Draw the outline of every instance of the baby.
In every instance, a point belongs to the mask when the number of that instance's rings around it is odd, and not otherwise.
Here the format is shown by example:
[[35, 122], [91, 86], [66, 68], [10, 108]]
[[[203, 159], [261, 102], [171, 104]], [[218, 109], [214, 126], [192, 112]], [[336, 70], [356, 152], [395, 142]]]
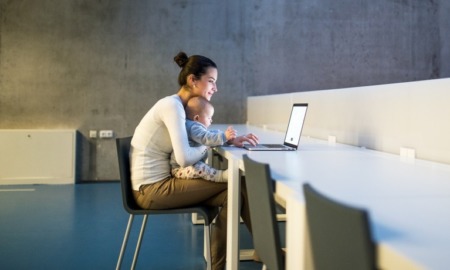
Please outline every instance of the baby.
[[[200, 96], [190, 98], [185, 108], [186, 112], [186, 128], [188, 135], [190, 146], [196, 146], [203, 145], [211, 147], [223, 145], [226, 142], [235, 138], [236, 136], [236, 132], [230, 125], [225, 132], [218, 130], [208, 130], [208, 128], [212, 122], [212, 117], [214, 113], [214, 108], [208, 100]], [[193, 165], [183, 168], [178, 165], [175, 160], [172, 152], [171, 163], [172, 168], [171, 172], [173, 177], [184, 179], [200, 178], [211, 181], [218, 182], [227, 182], [227, 171], [214, 169], [205, 163], [206, 155], [200, 160]]]

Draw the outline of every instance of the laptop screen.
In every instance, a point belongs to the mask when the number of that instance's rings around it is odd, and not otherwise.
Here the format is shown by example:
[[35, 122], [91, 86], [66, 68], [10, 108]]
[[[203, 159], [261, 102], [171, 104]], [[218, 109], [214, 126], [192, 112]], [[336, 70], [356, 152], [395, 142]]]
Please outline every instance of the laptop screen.
[[302, 104], [296, 103], [298, 104], [293, 104], [292, 110], [288, 124], [288, 125], [284, 142], [285, 145], [292, 147], [297, 148], [299, 143], [304, 122], [307, 110], [308, 104]]

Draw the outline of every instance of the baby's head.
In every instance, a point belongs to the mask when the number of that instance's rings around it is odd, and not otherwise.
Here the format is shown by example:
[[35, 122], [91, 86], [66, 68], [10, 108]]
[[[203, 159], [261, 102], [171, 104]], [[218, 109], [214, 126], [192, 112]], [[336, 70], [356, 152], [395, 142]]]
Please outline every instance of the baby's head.
[[185, 110], [186, 110], [186, 115], [187, 119], [188, 119], [202, 123], [205, 127], [209, 127], [211, 125], [212, 121], [212, 117], [214, 113], [214, 108], [210, 102], [205, 98], [201, 96], [196, 96], [191, 98], [190, 98], [187, 103]]

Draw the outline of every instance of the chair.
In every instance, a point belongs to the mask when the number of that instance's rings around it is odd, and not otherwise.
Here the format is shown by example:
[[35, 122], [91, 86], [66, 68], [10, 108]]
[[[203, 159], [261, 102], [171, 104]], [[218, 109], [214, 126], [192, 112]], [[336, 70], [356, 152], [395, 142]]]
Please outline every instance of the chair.
[[375, 246], [371, 238], [371, 232], [368, 220], [368, 214], [365, 210], [352, 207], [343, 204], [332, 200], [316, 190], [309, 184], [304, 184], [303, 188], [306, 205], [306, 211], [313, 256], [314, 269], [318, 270], [337, 269], [355, 269], [359, 270], [370, 269], [376, 269], [376, 263]]
[[284, 269], [285, 265], [283, 251], [281, 247], [280, 236], [276, 216], [276, 206], [274, 198], [274, 193], [273, 182], [270, 175], [269, 165], [257, 162], [244, 155], [243, 158], [245, 170], [245, 175], [252, 228], [253, 239], [254, 247], [257, 253], [264, 265], [263, 269], [278, 270]]
[[211, 269], [210, 236], [210, 226], [213, 220], [218, 215], [218, 207], [197, 206], [182, 208], [162, 210], [148, 210], [140, 208], [136, 203], [134, 199], [131, 185], [130, 162], [129, 156], [131, 141], [131, 137], [124, 138], [117, 138], [116, 142], [119, 166], [123, 205], [125, 209], [130, 215], [116, 267], [116, 270], [120, 269], [123, 257], [127, 244], [129, 235], [135, 215], [143, 215], [143, 219], [132, 263], [131, 269], [134, 269], [136, 264], [142, 240], [146, 226], [148, 215], [169, 214], [175, 214], [196, 213], [203, 217], [204, 221], [205, 239], [205, 255], [207, 262], [207, 270]]

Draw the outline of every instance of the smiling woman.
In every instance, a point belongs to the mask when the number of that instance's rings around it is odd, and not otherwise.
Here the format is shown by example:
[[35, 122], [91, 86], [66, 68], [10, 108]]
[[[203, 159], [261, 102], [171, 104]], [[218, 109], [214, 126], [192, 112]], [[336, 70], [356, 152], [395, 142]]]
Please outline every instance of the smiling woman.
[[183, 52], [181, 52], [174, 57], [174, 61], [182, 68], [181, 72], [179, 73], [178, 82], [181, 88], [182, 89], [191, 91], [193, 96], [203, 96], [209, 100], [210, 100], [213, 94], [218, 91], [216, 85], [218, 73], [216, 64], [213, 61], [206, 57], [198, 55], [194, 55], [189, 57]]
[[[196, 55], [189, 57], [182, 51], [173, 58], [181, 69], [178, 78], [180, 88], [177, 93], [159, 100], [147, 113], [136, 128], [131, 144], [131, 176], [135, 199], [138, 205], [145, 209], [166, 209], [183, 207], [195, 205], [204, 205], [217, 207], [221, 209], [212, 232], [212, 269], [223, 269], [225, 264], [226, 251], [227, 185], [202, 179], [183, 179], [174, 177], [171, 173], [170, 156], [173, 155], [175, 162], [183, 167], [191, 166], [203, 158], [207, 149], [205, 145], [193, 146], [189, 145], [186, 127], [186, 116], [184, 108], [190, 98], [199, 96], [209, 100], [217, 91], [216, 83], [218, 75], [217, 65], [210, 59], [204, 56]], [[240, 136], [226, 142], [241, 147], [244, 141], [252, 144], [256, 144], [256, 136], [250, 135]], [[248, 208], [246, 202], [245, 188], [243, 188], [242, 199], [242, 218], [251, 230]]]

